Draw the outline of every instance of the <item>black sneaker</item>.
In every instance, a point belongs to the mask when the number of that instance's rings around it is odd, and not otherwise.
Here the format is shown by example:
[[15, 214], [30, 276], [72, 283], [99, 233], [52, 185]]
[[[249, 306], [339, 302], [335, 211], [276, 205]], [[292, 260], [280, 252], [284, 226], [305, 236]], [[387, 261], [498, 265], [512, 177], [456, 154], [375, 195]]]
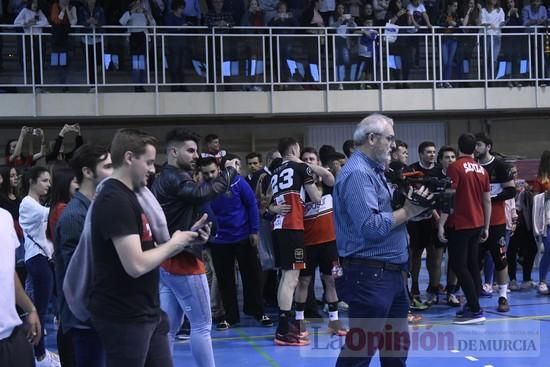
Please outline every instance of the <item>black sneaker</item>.
[[283, 346], [305, 346], [310, 344], [310, 341], [305, 339], [300, 338], [299, 336], [291, 332], [287, 332], [286, 334], [276, 333], [274, 341], [276, 345]]
[[508, 300], [504, 297], [499, 297], [498, 302], [497, 311], [500, 312], [508, 312], [510, 309], [510, 305], [509, 307]]
[[255, 318], [263, 327], [269, 327], [273, 326], [273, 322], [267, 315], [264, 314]]
[[301, 339], [305, 340], [309, 337], [309, 333], [307, 330], [306, 324], [305, 320], [294, 320], [289, 323], [289, 332], [292, 334], [296, 335]]
[[227, 330], [232, 326], [225, 320], [223, 320], [217, 324], [216, 329], [220, 331]]

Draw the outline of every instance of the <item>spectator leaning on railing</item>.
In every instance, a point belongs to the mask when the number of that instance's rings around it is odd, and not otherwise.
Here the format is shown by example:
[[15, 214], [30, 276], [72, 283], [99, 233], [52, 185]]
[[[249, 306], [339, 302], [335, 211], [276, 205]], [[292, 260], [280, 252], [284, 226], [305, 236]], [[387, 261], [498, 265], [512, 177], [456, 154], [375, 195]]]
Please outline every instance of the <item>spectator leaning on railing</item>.
[[456, 30], [459, 25], [458, 14], [457, 16], [458, 2], [453, 0], [447, 3], [447, 8], [444, 14], [442, 14], [439, 20], [439, 25], [445, 28], [441, 31], [445, 34], [441, 38], [441, 60], [443, 72], [442, 73], [442, 78], [443, 82], [439, 86], [450, 88], [453, 86], [447, 81], [452, 79], [453, 66], [458, 45], [458, 38], [452, 35]]
[[129, 26], [128, 31], [130, 35], [129, 39], [131, 60], [132, 64], [132, 82], [136, 84], [135, 89], [136, 92], [144, 92], [145, 90], [143, 86], [146, 82], [147, 58], [146, 60], [148, 46], [147, 37], [147, 26], [156, 26], [156, 22], [151, 13], [143, 7], [141, 1], [132, 1], [129, 6], [129, 10], [123, 14], [119, 21], [121, 25]]
[[[104, 10], [101, 6], [96, 4], [96, 0], [87, 0], [87, 4], [80, 7], [78, 15], [78, 23], [85, 27], [84, 32], [89, 33], [97, 32], [98, 28], [104, 25], [106, 20]], [[86, 47], [87, 49], [88, 81], [91, 86], [90, 92], [95, 92], [96, 74], [96, 64], [101, 58], [101, 49], [97, 45], [102, 39], [98, 36], [88, 35], [81, 38], [84, 45], [84, 53], [86, 56]]]
[[[391, 44], [388, 40], [389, 46], [389, 54], [395, 61], [393, 67], [389, 66], [391, 69], [391, 80], [408, 80], [411, 66], [411, 48], [412, 46], [408, 37], [404, 37], [398, 36], [396, 40]], [[386, 17], [386, 23], [390, 23], [402, 27], [409, 26], [409, 17], [405, 8], [403, 8], [401, 0], [391, 0]], [[404, 33], [404, 30], [399, 30], [399, 33]], [[398, 74], [401, 69], [401, 78]], [[409, 87], [406, 83], [403, 87]]]
[[69, 44], [69, 34], [71, 27], [77, 24], [77, 14], [76, 7], [70, 5], [68, 0], [58, 0], [52, 4], [50, 15], [50, 20], [52, 24], [51, 30], [52, 34], [52, 41], [51, 66], [57, 68], [57, 82], [60, 84], [66, 84], [67, 72]]
[[[472, 36], [465, 36], [461, 37], [456, 57], [458, 65], [458, 79], [465, 79], [470, 73], [470, 67], [472, 58], [474, 53], [474, 49], [478, 47], [476, 38], [473, 34], [478, 33], [479, 29], [467, 28], [463, 30], [466, 34], [471, 32]], [[469, 0], [465, 8], [458, 12], [463, 15], [461, 19], [461, 26], [470, 27], [475, 27], [479, 26], [481, 21], [480, 14], [482, 8], [481, 5], [474, 0]]]
[[[506, 35], [503, 39], [502, 45], [503, 47], [503, 58], [507, 64], [510, 64], [511, 72], [508, 77], [515, 79], [520, 78], [522, 73], [526, 73], [528, 70], [522, 70], [521, 64], [526, 57], [526, 50], [527, 40], [524, 36], [512, 35]], [[505, 25], [508, 27], [515, 27], [513, 28], [508, 28], [503, 30], [503, 33], [521, 33], [523, 20], [516, 4], [520, 0], [506, 0], [505, 13]], [[510, 81], [506, 84], [510, 87], [522, 87], [522, 83], [518, 81]]]
[[[183, 38], [179, 36], [171, 36], [166, 38], [168, 50], [168, 67], [171, 79], [171, 83], [183, 83], [185, 74], [184, 69], [186, 62], [187, 51], [190, 51], [187, 40], [190, 38]], [[165, 22], [166, 26], [175, 27], [179, 28], [167, 30], [168, 32], [178, 34], [184, 33], [184, 26], [188, 25], [188, 21], [183, 14], [185, 5], [183, 0], [173, 0], [170, 11], [167, 16]], [[172, 87], [172, 91], [184, 91], [184, 87], [179, 85]]]
[[[531, 0], [530, 5], [526, 5], [522, 10], [523, 25], [529, 27], [526, 31], [533, 34], [535, 31], [534, 26], [541, 26], [546, 24], [548, 17], [546, 6], [541, 5], [541, 0]], [[544, 78], [543, 73], [544, 58], [542, 56], [540, 50], [543, 46], [542, 41], [542, 37], [535, 41], [535, 37], [531, 35], [529, 40], [530, 44], [531, 55], [530, 59], [531, 61], [531, 65], [529, 65], [530, 70], [537, 72], [537, 78]], [[546, 86], [546, 82], [540, 82], [539, 86], [543, 87]], [[539, 66], [535, 69], [535, 65]], [[538, 65], [536, 62], [538, 58]]]
[[[343, 3], [339, 3], [335, 12], [330, 18], [330, 27], [335, 28], [337, 35], [334, 39], [336, 50], [336, 74], [335, 76], [337, 81], [341, 81], [352, 80], [348, 76], [350, 71], [349, 67], [351, 63], [351, 54], [350, 45], [351, 41], [346, 34], [351, 33], [353, 28], [358, 27], [350, 13], [345, 15], [345, 7]], [[344, 87], [343, 84], [339, 84], [338, 89], [343, 91]]]
[[491, 77], [491, 79], [496, 78], [498, 71], [498, 59], [501, 47], [501, 27], [505, 22], [505, 17], [504, 12], [500, 6], [500, 0], [488, 0], [485, 8], [481, 9], [481, 24], [489, 29], [486, 30], [487, 40], [487, 53], [490, 58], [490, 62], [488, 65], [488, 72]]
[[[20, 11], [13, 23], [17, 26], [23, 27], [24, 33], [26, 34], [23, 38], [23, 42], [22, 46], [25, 51], [24, 55], [21, 55], [21, 60], [26, 59], [27, 69], [30, 70], [32, 64], [34, 69], [33, 80], [34, 84], [41, 84], [41, 65], [40, 61], [41, 53], [41, 40], [37, 35], [42, 33], [44, 27], [49, 25], [47, 18], [38, 6], [38, 0], [32, 0]], [[25, 69], [23, 73], [27, 73]]]

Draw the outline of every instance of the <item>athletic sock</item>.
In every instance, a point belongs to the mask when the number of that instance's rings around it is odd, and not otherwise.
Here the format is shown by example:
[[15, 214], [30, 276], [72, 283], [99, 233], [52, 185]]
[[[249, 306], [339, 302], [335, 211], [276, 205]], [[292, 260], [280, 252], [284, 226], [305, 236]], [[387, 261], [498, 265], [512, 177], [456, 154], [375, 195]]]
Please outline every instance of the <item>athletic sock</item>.
[[503, 297], [507, 299], [507, 294], [508, 284], [504, 284], [502, 285], [498, 285], [499, 297]]
[[296, 302], [296, 320], [304, 320], [305, 318], [305, 311], [306, 303], [302, 303]]
[[334, 321], [338, 320], [338, 302], [333, 302], [335, 303], [329, 303], [328, 305], [329, 315], [329, 319], [330, 321]]
[[289, 327], [288, 321], [289, 319], [290, 311], [286, 311], [280, 310], [279, 317], [279, 321], [278, 325], [277, 330], [276, 332], [283, 335], [288, 333]]

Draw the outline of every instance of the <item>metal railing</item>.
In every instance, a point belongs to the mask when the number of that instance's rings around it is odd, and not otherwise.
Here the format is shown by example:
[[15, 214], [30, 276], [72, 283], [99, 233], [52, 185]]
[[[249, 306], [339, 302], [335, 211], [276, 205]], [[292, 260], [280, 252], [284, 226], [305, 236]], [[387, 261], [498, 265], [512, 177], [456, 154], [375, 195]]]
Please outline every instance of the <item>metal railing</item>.
[[[106, 26], [97, 30], [73, 27], [68, 36], [66, 50], [52, 49], [52, 33], [25, 32], [10, 26], [0, 26], [3, 48], [4, 69], [0, 74], [0, 89], [12, 90], [53, 91], [59, 88], [92, 92], [129, 91], [132, 86], [138, 91], [200, 90], [211, 91], [245, 90], [270, 91], [300, 89], [381, 89], [408, 87], [423, 88], [512, 86], [525, 85], [544, 86], [548, 78], [549, 53], [545, 53], [546, 29], [541, 27], [513, 28], [502, 27], [500, 35], [492, 35], [487, 27], [461, 27], [448, 34], [446, 28], [418, 29], [401, 26], [397, 35], [390, 33], [385, 27], [347, 28], [345, 35], [332, 28], [314, 28], [244, 27], [222, 28], [188, 27], [148, 27], [144, 45], [138, 53], [128, 46], [129, 27]], [[364, 52], [358, 53], [360, 46]]]

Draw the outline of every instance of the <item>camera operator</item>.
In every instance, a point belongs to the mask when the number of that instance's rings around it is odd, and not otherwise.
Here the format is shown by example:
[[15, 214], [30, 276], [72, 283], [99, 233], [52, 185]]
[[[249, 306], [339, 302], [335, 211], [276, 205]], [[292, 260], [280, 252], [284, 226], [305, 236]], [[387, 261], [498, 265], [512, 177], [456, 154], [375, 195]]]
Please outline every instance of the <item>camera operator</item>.
[[[350, 329], [368, 327], [369, 332], [381, 331], [390, 321], [399, 323], [394, 327], [407, 334], [407, 317], [409, 306], [406, 282], [407, 278], [408, 260], [406, 222], [424, 212], [426, 208], [416, 205], [409, 199], [413, 194], [412, 189], [402, 208], [394, 211], [392, 207], [392, 190], [384, 175], [385, 167], [390, 160], [390, 153], [395, 144], [393, 120], [383, 115], [373, 114], [361, 121], [354, 132], [354, 140], [357, 148], [337, 177], [333, 193], [337, 245], [339, 254], [343, 259], [342, 300], [350, 305], [349, 311]], [[368, 365], [374, 353], [364, 350], [358, 351], [351, 347], [344, 346], [336, 363], [337, 367], [356, 365]], [[380, 353], [381, 359], [393, 365], [405, 366], [408, 350], [407, 343], [396, 345], [404, 340], [399, 340], [391, 348], [387, 345]], [[429, 200], [431, 196], [428, 190], [422, 187], [414, 192], [414, 197]], [[368, 325], [361, 323], [368, 318]]]
[[485, 169], [473, 159], [473, 155], [476, 143], [475, 136], [469, 133], [460, 135], [458, 142], [459, 150], [459, 158], [447, 168], [447, 175], [452, 181], [452, 188], [455, 192], [455, 205], [453, 214], [442, 213], [438, 224], [438, 237], [441, 242], [445, 243], [449, 242], [449, 262], [452, 269], [456, 274], [466, 297], [468, 303], [456, 313], [457, 319], [454, 324], [476, 324], [486, 321], [479, 303], [479, 298], [481, 283], [479, 265], [479, 256], [478, 243], [487, 241], [491, 214], [491, 203], [489, 181], [489, 176]]

